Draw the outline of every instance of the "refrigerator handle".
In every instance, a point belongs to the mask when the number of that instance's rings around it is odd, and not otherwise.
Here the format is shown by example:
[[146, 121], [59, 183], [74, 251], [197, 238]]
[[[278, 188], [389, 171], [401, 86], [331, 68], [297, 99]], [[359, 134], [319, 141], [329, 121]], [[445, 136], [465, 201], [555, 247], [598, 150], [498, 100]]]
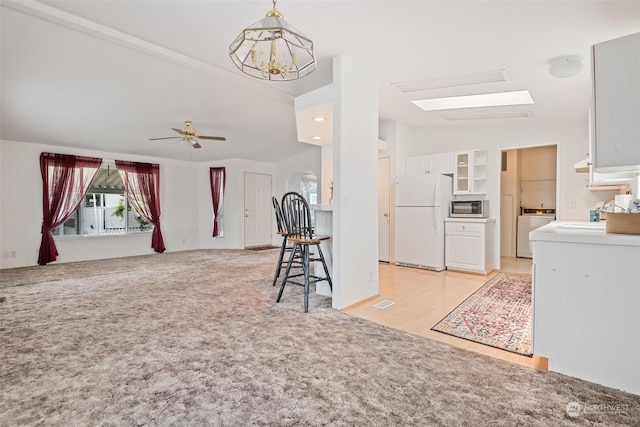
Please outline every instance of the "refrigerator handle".
[[440, 179], [436, 179], [435, 182], [435, 188], [434, 195], [435, 199], [433, 204], [435, 207], [435, 215], [431, 216], [433, 217], [433, 221], [434, 233], [437, 237], [438, 233], [438, 229], [437, 224], [440, 219], [439, 217], [440, 215], [440, 206], [439, 208], [440, 202]]

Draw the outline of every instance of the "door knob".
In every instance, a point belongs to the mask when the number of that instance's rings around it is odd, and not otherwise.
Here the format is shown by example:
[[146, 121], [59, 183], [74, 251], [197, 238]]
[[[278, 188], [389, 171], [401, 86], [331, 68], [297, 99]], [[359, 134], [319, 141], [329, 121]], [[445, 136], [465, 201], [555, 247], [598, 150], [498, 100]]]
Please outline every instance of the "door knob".
[[387, 213], [386, 211], [383, 215], [386, 217], [390, 216], [389, 215], [388, 211]]

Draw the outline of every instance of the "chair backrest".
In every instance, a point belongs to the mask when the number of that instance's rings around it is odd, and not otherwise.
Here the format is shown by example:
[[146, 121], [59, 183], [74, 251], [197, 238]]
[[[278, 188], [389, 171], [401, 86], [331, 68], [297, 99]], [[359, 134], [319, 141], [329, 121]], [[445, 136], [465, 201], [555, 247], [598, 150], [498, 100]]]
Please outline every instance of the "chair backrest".
[[295, 238], [310, 239], [314, 238], [313, 233], [312, 220], [308, 203], [301, 195], [295, 192], [288, 192], [283, 196], [281, 204], [285, 224], [287, 228], [288, 235]]
[[275, 214], [277, 224], [278, 232], [279, 234], [287, 233], [287, 229], [284, 220], [283, 214], [279, 203], [276, 197], [272, 195], [272, 202]]

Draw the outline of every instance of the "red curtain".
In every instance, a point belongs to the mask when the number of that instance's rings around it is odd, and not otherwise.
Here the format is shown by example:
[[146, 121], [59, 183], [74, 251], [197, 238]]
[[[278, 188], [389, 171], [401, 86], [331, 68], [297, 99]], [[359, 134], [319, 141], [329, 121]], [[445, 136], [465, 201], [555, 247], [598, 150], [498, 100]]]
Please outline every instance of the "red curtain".
[[40, 160], [40, 166], [43, 183], [43, 192], [42, 203], [43, 207], [42, 238], [39, 251], [38, 264], [44, 265], [57, 259], [58, 253], [51, 230], [65, 222], [78, 207], [100, 167], [102, 159], [97, 158], [48, 153], [41, 153]]
[[115, 160], [116, 166], [125, 188], [129, 202], [137, 214], [147, 222], [153, 225], [152, 238], [151, 246], [157, 252], [161, 253], [166, 250], [160, 228], [160, 214], [161, 216], [159, 193], [159, 164], [141, 163]]
[[213, 237], [219, 236], [218, 221], [218, 216], [223, 203], [223, 196], [226, 179], [226, 172], [224, 167], [220, 167], [216, 168], [210, 168], [210, 177], [211, 193], [213, 204]]

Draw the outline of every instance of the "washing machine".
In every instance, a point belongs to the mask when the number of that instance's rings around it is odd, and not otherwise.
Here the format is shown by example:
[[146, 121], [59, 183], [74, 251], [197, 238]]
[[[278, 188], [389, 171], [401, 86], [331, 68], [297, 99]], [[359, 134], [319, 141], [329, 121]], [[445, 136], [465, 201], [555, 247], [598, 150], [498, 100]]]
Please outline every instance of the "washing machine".
[[516, 253], [516, 257], [527, 258], [533, 258], [532, 246], [529, 240], [529, 233], [534, 230], [546, 224], [555, 220], [555, 209], [525, 208], [521, 208], [521, 214], [517, 220]]

